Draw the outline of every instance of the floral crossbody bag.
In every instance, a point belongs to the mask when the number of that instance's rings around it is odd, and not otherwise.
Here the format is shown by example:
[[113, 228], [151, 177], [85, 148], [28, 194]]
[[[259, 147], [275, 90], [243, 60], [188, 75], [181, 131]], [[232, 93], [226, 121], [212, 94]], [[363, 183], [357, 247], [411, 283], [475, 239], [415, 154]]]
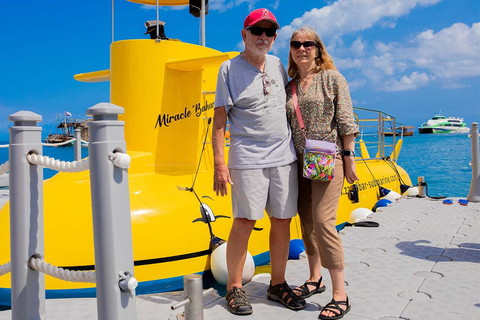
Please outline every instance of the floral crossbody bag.
[[305, 143], [303, 167], [303, 177], [307, 178], [311, 180], [330, 181], [334, 178], [335, 170], [336, 144], [326, 141], [307, 139], [305, 125], [299, 108], [295, 84], [294, 81], [291, 81], [292, 94], [292, 98], [295, 110], [301, 131], [302, 131], [305, 137]]

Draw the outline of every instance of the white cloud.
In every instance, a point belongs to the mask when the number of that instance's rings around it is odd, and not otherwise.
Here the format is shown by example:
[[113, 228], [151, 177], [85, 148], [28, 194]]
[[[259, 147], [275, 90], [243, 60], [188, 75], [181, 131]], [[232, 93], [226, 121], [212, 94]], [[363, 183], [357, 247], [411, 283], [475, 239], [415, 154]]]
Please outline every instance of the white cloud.
[[[363, 78], [364, 79], [356, 79], [348, 82], [349, 87], [350, 91], [355, 91], [355, 90], [363, 87], [367, 84], [367, 80]], [[355, 105], [359, 105], [363, 104], [358, 102], [354, 101], [356, 102], [351, 102]]]
[[[226, 11], [231, 8], [237, 6], [241, 5], [245, 2], [248, 6], [248, 8], [251, 12], [251, 10], [255, 9], [255, 4], [261, 0], [210, 0], [209, 3], [209, 9], [212, 10], [216, 10], [222, 12]], [[279, 0], [276, 0], [275, 4], [273, 5], [276, 5]]]
[[337, 58], [339, 59], [335, 59], [334, 64], [335, 62], [336, 67], [342, 70], [349, 69], [357, 68], [361, 68], [362, 66], [363, 61], [361, 59], [343, 58]]
[[378, 69], [382, 70], [385, 74], [390, 75], [394, 74], [394, 72], [396, 68], [396, 63], [395, 59], [392, 55], [391, 53], [386, 53], [380, 56], [374, 56], [370, 58], [371, 66]]
[[280, 0], [275, 0], [274, 4], [273, 4], [270, 6], [274, 9], [272, 10], [277, 10], [280, 4]]
[[209, 10], [216, 10], [222, 12], [226, 11], [231, 8], [235, 5], [234, 1], [220, 0], [211, 0], [209, 3]]
[[236, 48], [239, 50], [237, 51], [243, 52], [245, 49], [245, 45], [243, 41], [244, 40], [242, 40], [238, 42], [236, 46]]
[[352, 54], [357, 55], [355, 56], [363, 55], [364, 51], [365, 50], [367, 46], [367, 42], [366, 41], [362, 41], [361, 37], [356, 37], [358, 38], [354, 41], [350, 47], [350, 52], [351, 50]]
[[431, 30], [428, 30], [418, 35], [413, 41], [412, 47], [407, 49], [402, 55], [404, 59], [412, 60], [417, 67], [430, 70], [436, 75], [441, 78], [470, 78], [480, 76], [480, 23], [475, 23], [470, 27], [462, 23], [457, 23], [436, 33]]
[[[451, 89], [463, 87], [461, 79], [469, 79], [480, 76], [480, 23], [475, 23], [470, 27], [462, 23], [456, 23], [437, 32], [428, 30], [413, 36], [412, 40], [400, 43], [396, 42], [386, 43], [376, 42], [369, 55], [364, 50], [364, 56], [353, 58], [352, 48], [359, 45], [353, 45], [347, 50], [335, 50], [342, 55], [335, 60], [340, 70], [359, 70], [352, 79], [358, 81], [362, 78], [367, 78], [377, 90], [394, 91], [414, 90], [429, 84], [432, 81], [437, 81], [441, 87]], [[404, 74], [407, 69], [410, 75]]]
[[414, 90], [425, 86], [429, 84], [430, 78], [427, 74], [415, 71], [410, 74], [410, 76], [405, 75], [400, 78], [400, 80], [395, 80], [390, 83], [386, 84], [384, 90], [387, 91], [401, 91]]
[[[392, 44], [387, 45], [380, 41], [377, 41], [374, 45], [376, 51], [380, 53], [385, 53], [391, 50], [391, 48]], [[395, 44], [394, 42], [393, 44]]]
[[327, 6], [320, 8], [315, 8], [305, 13], [300, 17], [293, 20], [290, 25], [282, 27], [274, 47], [274, 52], [278, 52], [281, 49], [287, 47], [289, 39], [293, 31], [305, 25], [310, 25], [314, 27], [323, 39], [329, 42], [335, 42], [344, 35], [355, 32], [371, 28], [376, 24], [382, 24], [389, 27], [394, 25], [391, 20], [407, 14], [413, 9], [418, 6], [426, 6], [435, 4], [443, 0], [338, 0]]
[[467, 84], [463, 84], [455, 82], [451, 82], [442, 84], [441, 83], [441, 87], [445, 89], [458, 89], [471, 87], [471, 85]]

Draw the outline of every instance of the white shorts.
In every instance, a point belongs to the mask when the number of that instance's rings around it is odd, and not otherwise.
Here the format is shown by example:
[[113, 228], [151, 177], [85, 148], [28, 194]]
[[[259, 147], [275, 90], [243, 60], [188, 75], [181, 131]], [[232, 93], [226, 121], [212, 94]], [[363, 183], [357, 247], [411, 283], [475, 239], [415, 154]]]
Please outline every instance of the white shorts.
[[263, 218], [265, 210], [269, 217], [281, 219], [286, 219], [294, 217], [297, 212], [298, 184], [297, 175], [297, 161], [284, 166], [270, 168], [256, 169], [230, 169], [230, 175], [233, 183], [232, 188], [232, 206], [234, 218], [245, 218], [251, 220], [258, 220]]

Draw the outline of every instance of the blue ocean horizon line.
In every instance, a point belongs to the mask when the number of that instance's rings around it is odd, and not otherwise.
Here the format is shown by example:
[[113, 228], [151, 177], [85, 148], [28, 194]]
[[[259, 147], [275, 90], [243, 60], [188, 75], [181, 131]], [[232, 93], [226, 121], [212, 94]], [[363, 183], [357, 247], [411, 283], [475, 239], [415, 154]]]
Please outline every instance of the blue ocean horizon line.
[[[404, 137], [404, 142], [397, 161], [398, 165], [405, 169], [411, 178], [413, 185], [417, 184], [417, 180], [419, 176], [424, 176], [427, 183], [429, 196], [463, 197], [467, 197], [469, 191], [472, 178], [472, 167], [468, 164], [472, 161], [471, 156], [471, 139], [465, 134], [421, 134], [416, 133], [410, 137]], [[67, 146], [65, 147], [43, 147], [43, 153], [44, 155], [65, 161], [74, 161], [74, 150], [73, 146]], [[0, 148], [0, 165], [8, 160], [8, 148]], [[47, 179], [56, 174], [56, 170], [44, 169], [44, 179]], [[88, 148], [82, 148], [82, 158], [88, 157]], [[374, 141], [378, 140], [378, 136], [369, 136], [362, 139], [367, 140]], [[0, 145], [8, 144], [8, 140], [0, 140]], [[391, 143], [391, 137], [387, 141]]]

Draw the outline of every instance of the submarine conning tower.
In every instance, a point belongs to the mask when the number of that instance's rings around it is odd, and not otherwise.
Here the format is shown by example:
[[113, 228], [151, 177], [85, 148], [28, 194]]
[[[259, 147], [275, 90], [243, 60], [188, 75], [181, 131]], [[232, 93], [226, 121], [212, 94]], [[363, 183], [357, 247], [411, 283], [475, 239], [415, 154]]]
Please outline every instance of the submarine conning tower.
[[[223, 53], [207, 47], [186, 43], [173, 39], [138, 39], [116, 41], [111, 44], [110, 69], [106, 70], [76, 75], [75, 79], [86, 82], [110, 81], [110, 96], [111, 102], [124, 108], [125, 114], [119, 118], [125, 121], [125, 138], [129, 152], [136, 151], [153, 154], [150, 161], [143, 167], [158, 173], [179, 174], [194, 173], [198, 165], [208, 125], [208, 118], [213, 116], [216, 83], [219, 66], [224, 61], [236, 55], [236, 53]], [[206, 148], [200, 169], [205, 169], [212, 161], [211, 148]], [[188, 4], [188, 1], [165, 0], [163, 4]], [[211, 124], [206, 142], [211, 142]], [[155, 4], [147, 0], [136, 1], [132, 2]], [[168, 37], [168, 27], [166, 33]]]

